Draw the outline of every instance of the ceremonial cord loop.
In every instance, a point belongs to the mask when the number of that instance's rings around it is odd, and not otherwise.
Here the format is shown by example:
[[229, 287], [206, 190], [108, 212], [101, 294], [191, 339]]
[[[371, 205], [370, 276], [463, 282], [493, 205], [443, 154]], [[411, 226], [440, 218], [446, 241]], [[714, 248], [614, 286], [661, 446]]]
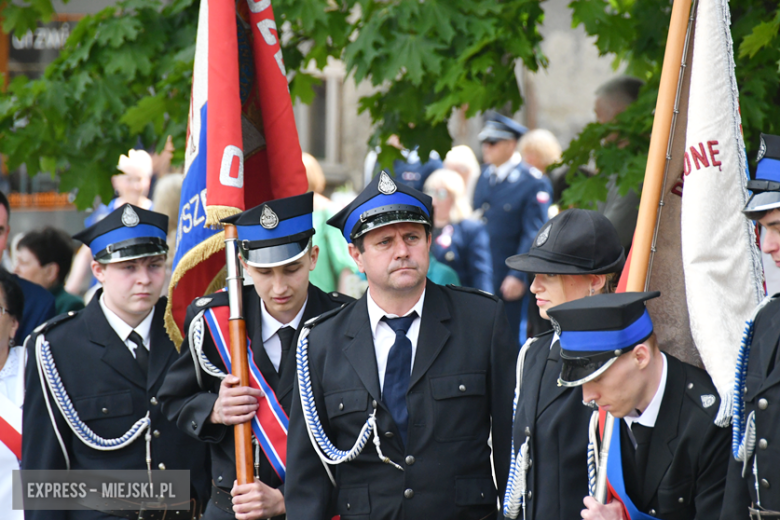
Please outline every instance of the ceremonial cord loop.
[[385, 456], [381, 450], [376, 419], [377, 408], [370, 414], [362, 428], [353, 447], [347, 451], [337, 449], [329, 439], [321, 423], [313, 394], [310, 374], [308, 354], [308, 337], [311, 327], [305, 326], [301, 332], [297, 347], [297, 373], [299, 385], [299, 393], [304, 417], [312, 446], [323, 464], [333, 485], [336, 486], [336, 482], [328, 466], [352, 461], [362, 452], [372, 432], [374, 436], [373, 442], [380, 460], [402, 471], [402, 467]]
[[52, 355], [50, 345], [45, 339], [42, 333], [36, 339], [36, 362], [46, 406], [54, 429], [66, 460], [66, 467], [70, 470], [70, 461], [65, 444], [60, 435], [49, 399], [50, 392], [62, 416], [74, 434], [86, 445], [93, 449], [101, 451], [112, 451], [127, 447], [146, 431], [146, 455], [147, 469], [151, 470], [151, 436], [148, 431], [151, 424], [149, 412], [135, 423], [125, 434], [120, 437], [112, 439], [104, 439], [91, 430], [88, 425], [81, 420], [63, 384]]
[[751, 317], [746, 323], [737, 359], [732, 401], [733, 414], [732, 425], [732, 453], [735, 460], [743, 462], [743, 477], [746, 472], [748, 462], [752, 456], [756, 444], [755, 421], [755, 411], [751, 412], [749, 416], [745, 418], [745, 407], [744, 396], [746, 383], [748, 364], [755, 323], [758, 314], [767, 304], [773, 300], [774, 296], [767, 296], [756, 308]]
[[226, 378], [227, 374], [214, 365], [203, 352], [203, 344], [205, 329], [205, 321], [203, 316], [206, 310], [201, 310], [192, 321], [188, 331], [190, 351], [196, 366], [196, 378], [201, 389], [204, 388], [200, 372], [197, 370], [198, 366], [208, 375], [222, 380]]
[[[531, 464], [529, 455], [530, 449], [529, 442], [531, 436], [527, 436], [518, 453], [516, 454], [513, 435], [511, 448], [509, 474], [503, 502], [503, 513], [507, 518], [516, 519], [522, 506], [524, 519], [526, 515], [527, 472]], [[520, 390], [522, 386], [523, 371], [525, 359], [528, 351], [537, 338], [529, 338], [520, 350], [516, 366], [516, 385], [513, 402], [513, 416], [512, 423], [514, 432], [514, 426]]]

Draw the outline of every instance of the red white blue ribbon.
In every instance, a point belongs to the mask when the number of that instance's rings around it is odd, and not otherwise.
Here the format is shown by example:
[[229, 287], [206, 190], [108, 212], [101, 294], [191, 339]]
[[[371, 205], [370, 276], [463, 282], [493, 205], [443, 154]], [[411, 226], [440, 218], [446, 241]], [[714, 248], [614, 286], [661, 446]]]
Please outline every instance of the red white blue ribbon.
[[[249, 387], [262, 390], [264, 397], [258, 398], [259, 407], [252, 421], [252, 431], [261, 448], [280, 479], [284, 482], [286, 473], [288, 418], [273, 390], [263, 376], [254, 360], [249, 338], [247, 338], [247, 351], [250, 380]], [[229, 309], [226, 305], [209, 309], [204, 313], [204, 317], [218, 352], [228, 373], [232, 370], [230, 349], [226, 340], [229, 336], [228, 327]]]

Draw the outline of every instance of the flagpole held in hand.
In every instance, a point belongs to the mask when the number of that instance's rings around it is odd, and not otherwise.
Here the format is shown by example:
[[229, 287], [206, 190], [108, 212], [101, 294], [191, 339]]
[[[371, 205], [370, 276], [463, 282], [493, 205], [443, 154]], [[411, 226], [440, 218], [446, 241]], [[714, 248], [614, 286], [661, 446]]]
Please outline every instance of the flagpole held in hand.
[[[238, 237], [236, 227], [231, 224], [225, 224], [225, 244], [227, 279], [227, 288], [229, 299], [229, 323], [230, 345], [232, 364], [232, 374], [240, 379], [240, 386], [250, 386], [247, 352], [246, 325], [243, 317], [242, 292], [243, 280], [237, 254], [237, 243]], [[238, 484], [240, 485], [254, 482], [253, 465], [251, 421], [234, 425], [236, 460], [236, 472]]]

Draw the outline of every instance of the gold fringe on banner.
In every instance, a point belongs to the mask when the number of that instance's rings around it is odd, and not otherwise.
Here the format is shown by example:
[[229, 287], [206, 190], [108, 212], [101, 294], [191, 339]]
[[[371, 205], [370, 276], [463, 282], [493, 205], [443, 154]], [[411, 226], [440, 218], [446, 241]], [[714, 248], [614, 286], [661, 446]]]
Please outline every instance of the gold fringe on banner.
[[[175, 287], [188, 271], [215, 254], [224, 250], [224, 232], [220, 232], [205, 240], [186, 253], [179, 263], [176, 270], [172, 274], [171, 281], [169, 287], [169, 296], [166, 307], [164, 320], [166, 330], [170, 338], [174, 343], [178, 352], [183, 341], [183, 337], [181, 332], [172, 315], [172, 309], [171, 298]], [[224, 280], [224, 268], [220, 272], [209, 284], [205, 294], [208, 294], [217, 290], [223, 286], [216, 283], [220, 277]]]
[[243, 211], [238, 208], [227, 206], [206, 206], [206, 221], [205, 225], [210, 228], [221, 228], [222, 226], [220, 220], [242, 212]]

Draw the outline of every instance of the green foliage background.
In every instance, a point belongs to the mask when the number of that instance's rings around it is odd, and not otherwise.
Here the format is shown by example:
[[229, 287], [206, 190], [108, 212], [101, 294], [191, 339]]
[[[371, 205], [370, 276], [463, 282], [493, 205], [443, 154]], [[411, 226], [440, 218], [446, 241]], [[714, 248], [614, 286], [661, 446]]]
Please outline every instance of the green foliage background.
[[[589, 178], [572, 168], [567, 178], [571, 186], [564, 194], [564, 203], [590, 208], [599, 200], [606, 200], [608, 175], [615, 174], [622, 192], [639, 187], [643, 179], [666, 39], [666, 32], [671, 14], [671, 2], [663, 0], [574, 0], [570, 5], [573, 11], [574, 26], [582, 24], [588, 34], [594, 36], [600, 55], [615, 55], [615, 65], [625, 64], [627, 73], [647, 81], [638, 100], [609, 124], [592, 123], [586, 126], [564, 153], [563, 163], [576, 167], [594, 160], [598, 174]], [[759, 133], [780, 134], [780, 10], [777, 2], [760, 0], [731, 0], [732, 32], [744, 135], [751, 161], [755, 154], [751, 152], [758, 149]], [[619, 139], [605, 140], [611, 134], [617, 134]], [[628, 144], [619, 148], [617, 143]]]
[[[430, 150], [447, 151], [453, 142], [447, 131], [447, 120], [454, 109], [464, 107], [468, 117], [491, 108], [519, 109], [523, 101], [514, 74], [516, 61], [534, 72], [548, 63], [540, 48], [544, 0], [505, 0], [498, 3], [476, 0], [287, 0], [273, 3], [278, 27], [284, 27], [283, 48], [286, 69], [294, 74], [290, 86], [292, 96], [310, 103], [317, 78], [305, 72], [310, 62], [322, 69], [330, 56], [344, 60], [357, 81], [367, 79], [377, 90], [360, 100], [360, 111], [368, 111], [376, 129], [370, 141], [376, 145], [396, 133], [405, 144], [420, 144], [422, 157]], [[78, 188], [77, 206], [88, 207], [97, 195], [108, 201], [117, 158], [140, 140], [161, 149], [168, 134], [172, 135], [177, 151], [174, 162], [183, 158], [198, 10], [198, 0], [174, 0], [164, 5], [157, 0], [126, 0], [78, 22], [59, 57], [38, 81], [16, 78], [0, 98], [0, 152], [6, 155], [11, 169], [25, 162], [29, 169], [60, 174], [62, 192]], [[600, 53], [614, 56], [615, 65], [626, 64], [626, 72], [647, 80], [639, 100], [610, 125], [589, 124], [567, 150], [563, 161], [574, 166], [593, 160], [601, 174], [588, 178], [571, 174], [571, 187], [566, 193], [567, 203], [586, 206], [606, 195], [606, 173], [616, 173], [624, 191], [639, 184], [643, 175], [671, 5], [669, 0], [575, 0], [570, 3], [575, 26], [580, 24], [595, 38]], [[780, 134], [780, 10], [773, 0], [731, 0], [733, 38], [738, 47], [737, 70], [747, 144], [755, 145], [758, 131]], [[54, 15], [50, 0], [28, 0], [2, 4], [3, 31], [22, 33]], [[600, 145], [605, 136], [617, 132], [629, 146]], [[385, 146], [379, 160], [387, 165], [399, 152]]]

